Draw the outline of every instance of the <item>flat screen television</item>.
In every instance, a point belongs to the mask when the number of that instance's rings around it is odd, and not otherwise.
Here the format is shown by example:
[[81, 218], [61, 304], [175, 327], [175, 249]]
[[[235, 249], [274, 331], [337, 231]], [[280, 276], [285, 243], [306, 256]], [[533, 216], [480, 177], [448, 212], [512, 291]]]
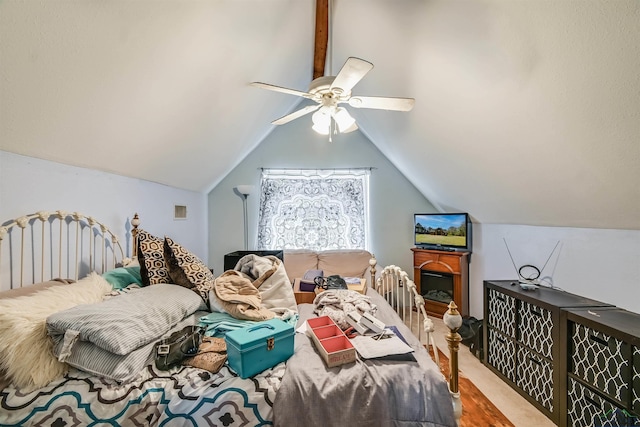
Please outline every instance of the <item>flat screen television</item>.
[[472, 252], [472, 225], [468, 213], [424, 213], [422, 214], [414, 214], [414, 242], [416, 247], [449, 251], [453, 251]]

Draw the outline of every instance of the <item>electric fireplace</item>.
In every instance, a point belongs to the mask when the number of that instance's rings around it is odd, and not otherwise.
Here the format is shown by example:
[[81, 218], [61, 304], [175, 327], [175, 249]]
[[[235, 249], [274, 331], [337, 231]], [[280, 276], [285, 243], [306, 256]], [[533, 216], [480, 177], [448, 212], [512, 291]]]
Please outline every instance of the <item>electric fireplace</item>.
[[468, 294], [468, 257], [469, 253], [432, 250], [416, 248], [412, 248], [414, 260], [414, 282], [418, 290], [425, 300], [425, 308], [428, 314], [437, 317], [442, 317], [447, 310], [449, 302], [454, 301], [461, 315], [467, 317], [469, 313]]

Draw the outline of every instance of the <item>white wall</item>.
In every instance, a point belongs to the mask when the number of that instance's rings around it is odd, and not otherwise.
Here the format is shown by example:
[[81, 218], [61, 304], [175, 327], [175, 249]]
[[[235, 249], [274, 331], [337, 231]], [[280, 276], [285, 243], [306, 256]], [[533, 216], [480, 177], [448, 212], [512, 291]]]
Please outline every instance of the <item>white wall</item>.
[[494, 279], [516, 280], [517, 275], [504, 243], [505, 238], [517, 266], [532, 264], [542, 269], [558, 240], [560, 243], [542, 273], [541, 277], [550, 277], [555, 286], [572, 293], [615, 305], [634, 312], [640, 312], [640, 230], [619, 230], [488, 224], [474, 224], [474, 251], [470, 268], [470, 312], [474, 316], [482, 319], [482, 281]]
[[[289, 168], [322, 168], [368, 166], [375, 167], [371, 176], [371, 210], [372, 238], [371, 249], [381, 265], [397, 264], [412, 276], [413, 272], [411, 248], [413, 244], [412, 216], [414, 212], [434, 212], [434, 208], [375, 147], [361, 132], [336, 136], [333, 143], [310, 130], [310, 119], [301, 118], [277, 128], [224, 179], [209, 194], [209, 264], [219, 274], [223, 269], [223, 254], [243, 248], [242, 200], [232, 189], [239, 184], [253, 184], [259, 192], [260, 167]], [[483, 280], [518, 278], [502, 238], [506, 239], [517, 265], [532, 264], [542, 268], [558, 241], [561, 241], [541, 275], [550, 277], [555, 286], [570, 292], [622, 307], [640, 313], [640, 231], [473, 223], [473, 251], [470, 268], [470, 315], [483, 318]], [[249, 246], [255, 247], [259, 197], [257, 193], [248, 198], [249, 222]]]
[[[142, 180], [76, 167], [0, 151], [0, 222], [42, 210], [47, 211], [64, 210], [93, 216], [119, 236], [125, 252], [131, 253], [130, 240], [125, 238], [125, 228], [136, 211], [140, 215], [142, 228], [158, 236], [168, 235], [203, 259], [207, 260], [206, 221], [206, 196], [201, 193], [183, 190]], [[175, 204], [187, 206], [188, 216], [186, 220], [173, 220]]]
[[413, 212], [435, 212], [434, 207], [416, 189], [360, 131], [333, 136], [333, 142], [311, 130], [311, 117], [307, 116], [275, 128], [271, 134], [215, 187], [209, 194], [209, 264], [218, 275], [222, 272], [224, 253], [243, 249], [243, 226], [242, 199], [232, 190], [236, 185], [253, 184], [257, 193], [248, 197], [249, 235], [249, 248], [255, 248], [257, 229], [260, 180], [261, 174], [260, 168], [330, 168], [373, 167], [370, 177], [370, 217], [371, 241], [369, 250], [375, 255], [381, 265], [395, 264], [410, 272], [412, 271], [413, 223]]
[[[433, 211], [432, 207], [376, 149], [362, 134], [357, 133], [329, 144], [324, 138], [311, 134], [305, 135], [306, 124], [290, 135], [279, 128], [208, 195], [210, 232], [207, 240], [207, 198], [202, 194], [88, 169], [74, 167], [0, 151], [0, 222], [40, 210], [64, 209], [94, 216], [107, 225], [119, 236], [125, 236], [125, 226], [135, 211], [140, 214], [143, 228], [155, 234], [171, 236], [206, 261], [208, 242], [210, 266], [221, 272], [223, 254], [243, 247], [241, 199], [232, 192], [237, 184], [259, 184], [260, 167], [338, 167], [371, 166], [376, 167], [371, 176], [372, 221], [375, 230], [371, 248], [382, 265], [393, 264], [399, 265], [411, 274], [412, 212]], [[640, 313], [640, 231], [551, 227], [474, 223], [474, 251], [470, 268], [470, 310], [472, 316], [482, 317], [482, 281], [489, 279], [515, 279], [516, 275], [502, 238], [507, 240], [517, 266], [529, 263], [542, 267], [559, 240], [559, 245], [543, 272], [543, 276], [551, 276], [554, 285], [567, 291], [619, 306]], [[250, 224], [250, 242], [255, 242], [258, 201], [256, 196], [249, 198]], [[173, 220], [173, 204], [187, 205], [188, 220]]]

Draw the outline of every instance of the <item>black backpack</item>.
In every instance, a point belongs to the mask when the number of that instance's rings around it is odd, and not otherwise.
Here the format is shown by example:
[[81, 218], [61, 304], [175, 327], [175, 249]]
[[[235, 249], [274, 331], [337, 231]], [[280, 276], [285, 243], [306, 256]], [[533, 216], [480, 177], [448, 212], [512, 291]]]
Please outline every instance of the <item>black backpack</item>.
[[470, 348], [470, 351], [478, 358], [482, 360], [483, 358], [483, 320], [479, 320], [474, 317], [464, 317], [462, 325], [458, 331], [462, 339], [462, 343]]

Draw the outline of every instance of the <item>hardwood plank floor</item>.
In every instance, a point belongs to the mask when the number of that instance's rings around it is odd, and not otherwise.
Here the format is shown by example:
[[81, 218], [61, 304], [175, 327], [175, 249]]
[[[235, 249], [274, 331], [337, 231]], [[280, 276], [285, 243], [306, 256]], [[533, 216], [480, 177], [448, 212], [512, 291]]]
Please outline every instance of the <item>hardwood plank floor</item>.
[[[460, 422], [460, 427], [476, 427], [480, 426], [495, 427], [515, 427], [505, 416], [462, 372], [459, 377], [459, 386], [463, 408], [463, 413]], [[438, 348], [439, 353], [440, 367], [446, 378], [449, 372], [449, 361], [446, 355]]]
[[[468, 394], [474, 394], [472, 402], [468, 403], [468, 408], [464, 407], [467, 390], [462, 382], [459, 387], [463, 404], [463, 416], [461, 422], [466, 422], [461, 426], [485, 427], [500, 426], [529, 427], [533, 426], [540, 427], [555, 427], [554, 423], [535, 407], [497, 376], [470, 352], [468, 347], [460, 344], [459, 359], [459, 368], [462, 374], [473, 386], [483, 397], [475, 395], [475, 390]], [[448, 355], [449, 350], [445, 337], [448, 331], [442, 319], [431, 317], [434, 323], [436, 344], [441, 354]], [[493, 408], [504, 417], [482, 414], [481, 419], [473, 421], [473, 417], [468, 425], [466, 414], [486, 411], [486, 414], [492, 414]], [[489, 402], [493, 407], [486, 409], [480, 409], [485, 406], [485, 402]], [[426, 338], [422, 332], [421, 344], [426, 344]], [[418, 325], [414, 323], [412, 330], [416, 333]]]
[[[469, 351], [468, 347], [460, 344], [459, 359], [460, 371], [507, 419], [514, 427], [555, 427], [554, 423], [536, 408], [492, 372]], [[441, 352], [448, 355], [448, 350], [445, 336], [448, 330], [441, 319], [431, 317], [436, 329], [435, 336], [436, 344]], [[496, 426], [501, 424], [492, 424], [492, 420], [486, 420], [487, 424], [480, 423], [470, 424], [475, 427]], [[462, 398], [467, 391], [461, 383], [460, 389]], [[463, 415], [465, 410], [463, 406]]]

